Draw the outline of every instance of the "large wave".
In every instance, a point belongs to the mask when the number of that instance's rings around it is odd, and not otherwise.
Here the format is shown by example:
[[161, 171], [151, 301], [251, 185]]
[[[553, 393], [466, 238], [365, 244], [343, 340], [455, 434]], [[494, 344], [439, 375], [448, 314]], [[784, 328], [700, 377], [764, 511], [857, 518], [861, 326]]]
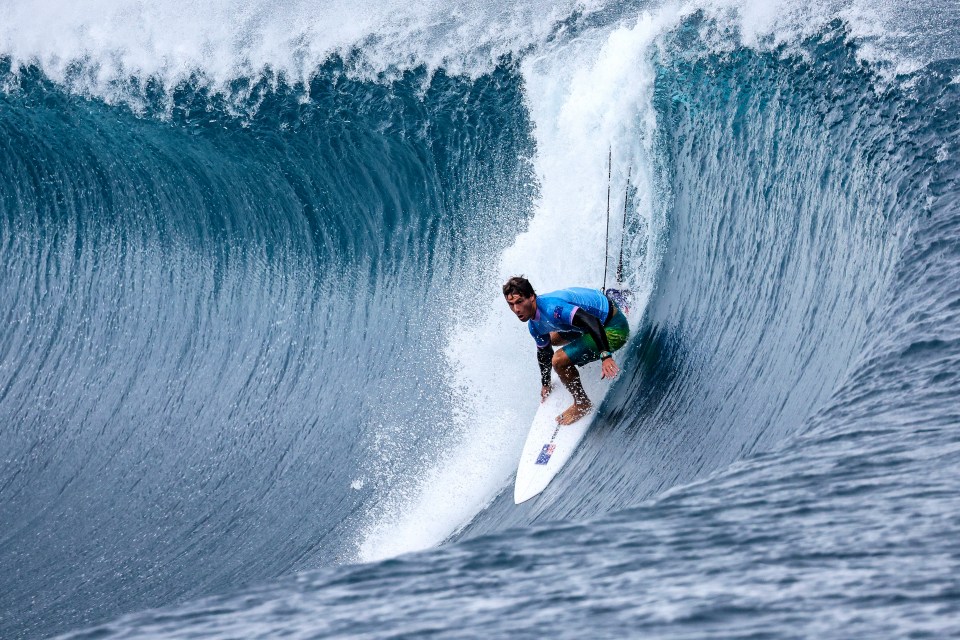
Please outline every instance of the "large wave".
[[[697, 4], [490, 8], [357, 9], [217, 4], [175, 36], [165, 32], [185, 11], [175, 2], [113, 12], [107, 21], [42, 3], [33, 14], [9, 6], [0, 40], [4, 92], [0, 95], [0, 297], [6, 329], [0, 340], [0, 567], [0, 635], [48, 635], [143, 608], [175, 603], [323, 565], [376, 559], [533, 523], [580, 520], [632, 507], [781, 446], [818, 424], [911, 312], [898, 306], [926, 225], [953, 224], [948, 202], [955, 161], [947, 141], [957, 125], [955, 42], [924, 49], [914, 29], [886, 29], [900, 10], [861, 11], [856, 4], [810, 8], [717, 2]], [[546, 494], [518, 508], [505, 494], [535, 404], [537, 376], [529, 338], [498, 298], [502, 277], [525, 272], [540, 290], [604, 282], [606, 155], [613, 148], [615, 209], [632, 174], [625, 227], [615, 215], [612, 237], [623, 240], [628, 284], [638, 295], [624, 375], [613, 384], [588, 439]], [[41, 39], [40, 19], [60, 38]]]
[[383, 484], [412, 473], [436, 436], [420, 425], [443, 423], [452, 409], [442, 358], [446, 315], [459, 304], [449, 282], [470, 286], [484, 271], [484, 261], [516, 233], [531, 198], [530, 143], [516, 75], [505, 67], [475, 81], [412, 73], [388, 84], [348, 80], [333, 62], [316, 74], [304, 99], [281, 86], [258, 96], [256, 114], [241, 120], [192, 87], [182, 87], [169, 119], [140, 118], [123, 109], [73, 97], [34, 71], [22, 72], [0, 105], [3, 135], [2, 235], [6, 332], [2, 343], [3, 481], [3, 609], [17, 613], [18, 624], [53, 630], [109, 597], [121, 608], [137, 607], [350, 557], [361, 508]]

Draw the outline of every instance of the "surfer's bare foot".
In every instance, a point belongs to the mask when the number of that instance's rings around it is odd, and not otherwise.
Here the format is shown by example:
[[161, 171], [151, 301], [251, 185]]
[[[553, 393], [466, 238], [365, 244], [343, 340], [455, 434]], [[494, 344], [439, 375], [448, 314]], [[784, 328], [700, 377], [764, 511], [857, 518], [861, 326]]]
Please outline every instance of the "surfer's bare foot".
[[588, 400], [582, 403], [576, 403], [567, 408], [562, 414], [557, 417], [558, 424], [563, 425], [570, 425], [577, 421], [589, 412], [592, 405]]

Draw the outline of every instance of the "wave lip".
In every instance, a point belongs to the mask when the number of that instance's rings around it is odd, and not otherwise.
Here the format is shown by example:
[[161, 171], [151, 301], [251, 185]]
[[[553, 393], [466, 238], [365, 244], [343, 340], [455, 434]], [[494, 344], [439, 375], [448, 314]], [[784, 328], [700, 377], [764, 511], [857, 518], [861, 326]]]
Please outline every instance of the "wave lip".
[[169, 94], [179, 86], [200, 80], [215, 93], [232, 94], [232, 83], [266, 75], [281, 78], [290, 85], [308, 86], [317, 70], [334, 58], [346, 60], [355, 76], [370, 79], [420, 68], [476, 77], [490, 73], [504, 60], [543, 40], [577, 7], [577, 3], [524, 2], [498, 6], [472, 3], [345, 3], [309, 1], [286, 3], [222, 0], [198, 6], [178, 0], [150, 3], [114, 3], [86, 0], [65, 6], [53, 0], [40, 0], [29, 5], [9, 2], [0, 8], [0, 55], [11, 59], [15, 70], [37, 66], [46, 77], [77, 92], [120, 103], [138, 104], [143, 99], [134, 85], [152, 82]]

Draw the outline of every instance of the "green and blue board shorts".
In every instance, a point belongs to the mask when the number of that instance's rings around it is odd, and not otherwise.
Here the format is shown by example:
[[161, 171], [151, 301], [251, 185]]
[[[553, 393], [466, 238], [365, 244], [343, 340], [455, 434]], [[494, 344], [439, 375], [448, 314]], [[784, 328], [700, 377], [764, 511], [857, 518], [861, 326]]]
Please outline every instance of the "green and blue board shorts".
[[[571, 332], [563, 332], [560, 336], [573, 338], [570, 342], [560, 347], [575, 366], [582, 366], [600, 358], [600, 351], [591, 335]], [[611, 352], [617, 351], [627, 342], [630, 332], [628, 321], [624, 314], [617, 308], [614, 314], [604, 326], [605, 331]]]

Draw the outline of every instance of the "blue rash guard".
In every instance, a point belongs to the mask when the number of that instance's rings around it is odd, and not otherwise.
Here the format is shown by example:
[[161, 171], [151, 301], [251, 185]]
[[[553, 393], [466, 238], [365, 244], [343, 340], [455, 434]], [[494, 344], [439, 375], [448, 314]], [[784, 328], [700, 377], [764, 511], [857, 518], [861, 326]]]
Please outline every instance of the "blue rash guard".
[[549, 333], [554, 331], [583, 333], [583, 329], [573, 324], [574, 313], [579, 309], [597, 318], [601, 325], [606, 321], [609, 311], [609, 301], [599, 290], [577, 287], [571, 287], [542, 295], [538, 295], [536, 300], [537, 310], [535, 317], [528, 321], [528, 329], [540, 349], [550, 345]]

